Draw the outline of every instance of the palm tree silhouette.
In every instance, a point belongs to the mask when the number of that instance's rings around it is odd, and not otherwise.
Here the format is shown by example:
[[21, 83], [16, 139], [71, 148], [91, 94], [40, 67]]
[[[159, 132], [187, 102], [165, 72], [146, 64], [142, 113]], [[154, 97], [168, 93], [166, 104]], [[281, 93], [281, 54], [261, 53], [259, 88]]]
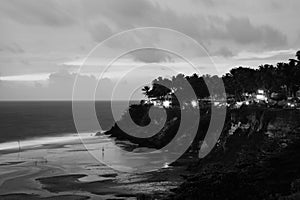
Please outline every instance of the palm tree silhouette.
[[148, 101], [150, 97], [149, 96], [150, 92], [149, 94], [150, 90], [150, 87], [148, 86], [144, 86], [142, 89], [143, 93], [148, 99]]

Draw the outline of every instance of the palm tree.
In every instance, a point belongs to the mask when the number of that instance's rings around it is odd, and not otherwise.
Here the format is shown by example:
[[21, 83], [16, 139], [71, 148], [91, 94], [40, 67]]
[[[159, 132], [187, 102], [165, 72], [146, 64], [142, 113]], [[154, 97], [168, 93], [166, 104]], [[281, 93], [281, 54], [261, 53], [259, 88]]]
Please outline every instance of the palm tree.
[[299, 49], [296, 53], [297, 60], [300, 61], [300, 51]]
[[149, 97], [150, 87], [148, 86], [144, 86], [142, 89], [143, 93], [148, 99], [149, 101]]

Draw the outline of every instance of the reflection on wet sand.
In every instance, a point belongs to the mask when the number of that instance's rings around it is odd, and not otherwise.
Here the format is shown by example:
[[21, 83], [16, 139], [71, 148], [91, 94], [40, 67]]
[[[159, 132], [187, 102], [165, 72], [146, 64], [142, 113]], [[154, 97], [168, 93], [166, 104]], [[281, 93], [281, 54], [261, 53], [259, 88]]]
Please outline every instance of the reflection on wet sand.
[[[30, 199], [41, 199], [54, 196], [58, 199], [99, 199], [99, 194], [103, 199], [114, 198], [118, 198], [135, 199], [140, 193], [147, 194], [166, 195], [171, 188], [175, 188], [181, 182], [181, 177], [172, 175], [172, 168], [164, 169], [163, 172], [153, 172], [141, 174], [132, 174], [117, 171], [98, 161], [107, 159], [115, 161], [114, 165], [122, 167], [122, 155], [117, 154], [114, 148], [113, 140], [104, 136], [96, 136], [86, 133], [86, 137], [80, 138], [75, 133], [64, 137], [42, 138], [25, 141], [21, 141], [22, 149], [20, 153], [18, 146], [13, 143], [0, 144], [0, 191], [1, 199], [11, 199], [15, 198]], [[136, 159], [129, 162], [143, 163], [144, 157], [137, 154]], [[90, 151], [98, 152], [99, 160], [95, 159], [86, 149], [88, 147]], [[84, 146], [80, 140], [85, 140], [85, 144], [90, 144]], [[180, 168], [175, 170], [181, 170]]]

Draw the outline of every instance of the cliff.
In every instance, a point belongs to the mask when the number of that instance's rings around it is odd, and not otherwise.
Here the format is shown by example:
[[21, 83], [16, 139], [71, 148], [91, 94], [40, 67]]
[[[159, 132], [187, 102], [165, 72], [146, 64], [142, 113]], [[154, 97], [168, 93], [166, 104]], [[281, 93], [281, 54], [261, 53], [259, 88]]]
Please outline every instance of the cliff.
[[[172, 191], [175, 193], [168, 198], [171, 199], [227, 199], [231, 200], [240, 199], [252, 200], [267, 199], [271, 200], [276, 199], [299, 199], [300, 191], [300, 110], [275, 109], [254, 107], [243, 107], [239, 109], [228, 110], [226, 117], [225, 124], [218, 142], [210, 153], [204, 158], [200, 160], [196, 158], [199, 144], [203, 143], [203, 139], [207, 130], [210, 119], [210, 109], [201, 110], [201, 119], [199, 123], [199, 128], [195, 139], [190, 147], [182, 157], [175, 163], [187, 166], [190, 175], [185, 175], [185, 182], [178, 188]], [[105, 133], [119, 140], [128, 140], [134, 144], [131, 149], [143, 146], [159, 149], [172, 140], [177, 131], [180, 120], [180, 110], [167, 109], [167, 120], [163, 127], [157, 134], [150, 137], [140, 138], [141, 134], [145, 134], [134, 128], [130, 129], [130, 135], [124, 132], [116, 125], [109, 131]], [[120, 123], [126, 125], [128, 117], [132, 117], [133, 121], [137, 124], [143, 126], [147, 125], [150, 120], [148, 114], [150, 107], [145, 105], [135, 105], [124, 115]], [[153, 116], [155, 121], [160, 122], [160, 116]], [[192, 162], [188, 161], [187, 158], [191, 158]]]
[[[178, 132], [179, 127], [181, 126], [184, 137], [191, 137], [191, 130], [196, 130], [197, 132], [196, 136], [194, 140], [191, 138], [193, 142], [189, 149], [188, 147], [187, 153], [197, 156], [197, 152], [196, 151], [199, 145], [199, 141], [201, 141], [205, 136], [210, 120], [210, 108], [202, 109], [200, 110], [201, 120], [196, 124], [191, 125], [190, 123], [184, 125], [180, 124], [181, 122], [181, 117], [188, 114], [191, 119], [195, 117], [198, 110], [180, 110], [177, 108], [170, 108], [168, 109], [156, 107], [152, 107], [152, 112], [157, 113], [162, 113], [163, 109], [166, 113], [166, 119], [164, 123], [164, 116], [159, 114], [152, 114], [150, 121], [149, 112], [151, 106], [147, 105], [132, 105], [128, 111], [124, 113], [123, 117], [108, 131], [104, 133], [116, 139], [118, 141], [126, 140], [131, 142], [132, 146], [128, 145], [126, 148], [127, 150], [136, 148], [141, 147], [145, 147], [159, 149], [165, 146], [175, 137]], [[141, 127], [132, 126], [129, 119], [132, 119], [134, 123]], [[142, 128], [148, 125], [152, 121], [153, 123], [151, 127], [144, 129]], [[125, 131], [121, 127], [127, 127]], [[200, 129], [195, 129], [197, 125]], [[156, 134], [149, 134], [153, 132]], [[149, 138], [145, 136], [150, 135]]]
[[251, 200], [268, 199], [299, 199], [300, 193], [300, 110], [269, 109], [253, 107], [246, 107], [240, 109], [229, 111], [228, 119], [218, 143], [208, 156], [191, 166], [190, 170], [193, 175], [186, 177], [186, 180], [178, 189], [174, 190], [175, 194], [170, 199], [233, 199], [247, 199]]

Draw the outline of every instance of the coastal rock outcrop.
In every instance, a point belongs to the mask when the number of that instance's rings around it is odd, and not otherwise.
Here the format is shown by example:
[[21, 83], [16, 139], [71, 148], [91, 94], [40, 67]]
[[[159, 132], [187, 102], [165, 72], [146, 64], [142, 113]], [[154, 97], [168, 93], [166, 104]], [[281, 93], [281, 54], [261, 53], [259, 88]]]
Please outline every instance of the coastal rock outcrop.
[[276, 199], [299, 199], [300, 158], [300, 110], [289, 110], [245, 107], [240, 109], [229, 111], [226, 124], [218, 143], [210, 153], [210, 154], [189, 168], [194, 175], [189, 176], [183, 184], [178, 188], [174, 190], [175, 194], [169, 197], [171, 199], [228, 199], [232, 200], [239, 199], [254, 200], [267, 199], [271, 200]]

